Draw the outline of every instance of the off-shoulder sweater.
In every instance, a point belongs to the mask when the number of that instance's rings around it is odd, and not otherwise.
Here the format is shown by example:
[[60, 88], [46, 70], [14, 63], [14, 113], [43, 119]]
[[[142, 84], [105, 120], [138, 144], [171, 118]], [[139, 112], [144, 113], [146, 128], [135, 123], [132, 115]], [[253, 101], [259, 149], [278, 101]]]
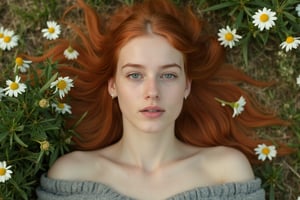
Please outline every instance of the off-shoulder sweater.
[[[134, 198], [125, 195], [120, 193], [114, 189], [109, 186], [102, 183], [97, 182], [85, 181], [74, 181], [60, 180], [48, 178], [44, 173], [41, 178], [40, 188], [39, 186], [37, 189], [38, 200], [133, 200]], [[213, 186], [203, 187], [199, 187], [183, 192], [174, 195], [168, 198], [168, 200], [265, 200], [265, 193], [261, 186], [261, 181], [258, 177], [257, 179], [246, 182], [240, 183], [227, 183]]]

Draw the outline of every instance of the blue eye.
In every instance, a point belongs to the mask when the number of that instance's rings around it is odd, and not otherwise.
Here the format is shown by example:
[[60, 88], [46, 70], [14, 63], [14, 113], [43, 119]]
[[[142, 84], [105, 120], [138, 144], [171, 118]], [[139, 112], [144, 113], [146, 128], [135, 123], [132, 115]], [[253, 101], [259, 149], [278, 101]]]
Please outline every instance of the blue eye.
[[168, 74], [164, 74], [160, 77], [163, 79], [175, 79], [177, 76], [176, 75], [171, 73], [166, 73]]
[[138, 80], [142, 78], [142, 75], [138, 73], [132, 73], [128, 75], [129, 78], [134, 80]]

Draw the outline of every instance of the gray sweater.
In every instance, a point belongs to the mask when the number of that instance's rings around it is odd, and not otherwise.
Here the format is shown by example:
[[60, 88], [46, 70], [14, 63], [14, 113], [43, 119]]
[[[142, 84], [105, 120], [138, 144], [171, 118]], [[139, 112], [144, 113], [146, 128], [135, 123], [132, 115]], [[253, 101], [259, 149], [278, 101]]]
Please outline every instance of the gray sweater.
[[[41, 178], [41, 185], [37, 189], [38, 200], [133, 200], [134, 198], [121, 194], [112, 188], [102, 183], [97, 182], [85, 181], [71, 181], [51, 179], [44, 174]], [[265, 195], [264, 191], [261, 187], [261, 179], [256, 179], [248, 182], [242, 183], [228, 183], [214, 186], [204, 187], [200, 187], [187, 191], [174, 195], [168, 198], [168, 200], [237, 200], [265, 200]]]

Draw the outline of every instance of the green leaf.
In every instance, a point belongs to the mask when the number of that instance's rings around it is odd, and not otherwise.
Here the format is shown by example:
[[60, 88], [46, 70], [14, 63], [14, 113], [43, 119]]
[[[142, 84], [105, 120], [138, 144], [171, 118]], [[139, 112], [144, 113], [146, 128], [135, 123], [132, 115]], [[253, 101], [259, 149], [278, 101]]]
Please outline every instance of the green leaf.
[[23, 191], [19, 186], [17, 182], [16, 184], [15, 180], [14, 182], [12, 178], [10, 182], [12, 183], [12, 184], [16, 189], [22, 197], [24, 200], [27, 200], [28, 198], [25, 191]]
[[57, 78], [58, 74], [59, 73], [55, 73], [47, 82], [40, 90], [39, 93], [43, 93], [46, 89], [48, 89], [53, 81]]
[[21, 125], [17, 127], [16, 126], [15, 131], [16, 131], [20, 132], [24, 130], [24, 125]]
[[[41, 164], [41, 161], [44, 155], [44, 151], [40, 151], [39, 155], [36, 161], [37, 164]], [[38, 165], [37, 166], [38, 168]], [[37, 170], [38, 170], [38, 169], [37, 168]]]
[[72, 129], [75, 129], [82, 121], [86, 116], [88, 113], [89, 112], [85, 112], [80, 118], [72, 127]]
[[202, 11], [204, 12], [213, 11], [221, 9], [228, 7], [231, 7], [235, 5], [239, 5], [235, 2], [223, 2], [225, 3], [221, 3], [207, 8]]
[[249, 32], [246, 36], [244, 40], [243, 39], [242, 48], [242, 53], [244, 61], [246, 66], [248, 66], [248, 47], [250, 39], [251, 33]]
[[271, 183], [270, 185], [269, 196], [269, 200], [275, 200], [275, 189], [273, 185]]
[[7, 131], [0, 134], [0, 144], [2, 141], [3, 140], [8, 136], [9, 132], [10, 131]]
[[236, 24], [237, 28], [241, 26], [242, 25], [242, 21], [244, 16], [244, 12], [245, 11], [241, 10], [238, 15], [236, 19]]
[[7, 96], [6, 99], [11, 102], [18, 104], [21, 102], [16, 98], [11, 97]]
[[264, 7], [270, 7], [270, 5], [265, 2], [260, 0], [255, 0], [257, 1], [251, 1], [247, 4], [255, 6], [256, 8], [256, 6], [260, 8], [258, 9], [262, 9]]
[[298, 19], [293, 15], [288, 12], [284, 11], [283, 14], [285, 16], [290, 20], [291, 20], [291, 21], [296, 23], [296, 19]]
[[26, 148], [29, 146], [25, 144], [19, 137], [15, 132], [14, 135], [14, 140], [20, 145]]

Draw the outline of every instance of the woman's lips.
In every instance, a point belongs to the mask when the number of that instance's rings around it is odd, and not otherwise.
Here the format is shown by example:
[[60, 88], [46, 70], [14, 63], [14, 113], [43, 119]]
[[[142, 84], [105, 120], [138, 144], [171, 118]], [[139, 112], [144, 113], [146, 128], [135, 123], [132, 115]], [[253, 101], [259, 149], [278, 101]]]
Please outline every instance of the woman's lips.
[[157, 118], [161, 116], [165, 111], [165, 110], [157, 106], [149, 106], [147, 107], [146, 107], [139, 111], [146, 117], [149, 118]]

